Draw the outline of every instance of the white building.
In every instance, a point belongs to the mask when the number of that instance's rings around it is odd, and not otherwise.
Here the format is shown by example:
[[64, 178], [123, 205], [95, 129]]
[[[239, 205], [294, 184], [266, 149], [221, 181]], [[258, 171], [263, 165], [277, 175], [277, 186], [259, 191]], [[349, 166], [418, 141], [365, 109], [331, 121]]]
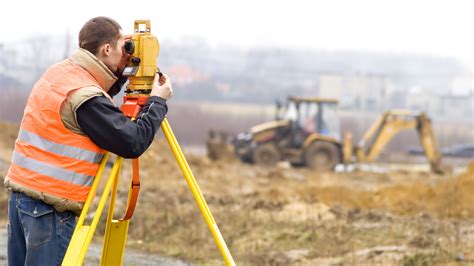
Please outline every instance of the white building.
[[346, 109], [353, 109], [367, 111], [381, 111], [385, 109], [387, 105], [387, 93], [389, 85], [386, 77], [381, 75], [372, 75], [352, 74], [348, 75], [334, 74], [322, 74], [319, 79], [319, 96], [326, 98], [334, 98], [339, 99], [341, 108]]

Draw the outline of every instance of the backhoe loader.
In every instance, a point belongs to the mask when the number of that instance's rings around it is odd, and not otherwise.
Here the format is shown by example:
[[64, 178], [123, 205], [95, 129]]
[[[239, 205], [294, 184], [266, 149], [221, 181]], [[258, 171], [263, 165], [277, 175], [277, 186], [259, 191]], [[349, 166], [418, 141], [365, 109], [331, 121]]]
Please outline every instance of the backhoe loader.
[[[282, 160], [286, 160], [295, 166], [304, 166], [320, 171], [326, 171], [333, 170], [337, 164], [365, 163], [374, 161], [392, 137], [402, 130], [411, 129], [416, 129], [420, 138], [423, 149], [433, 172], [441, 173], [441, 158], [430, 121], [425, 113], [417, 113], [405, 110], [391, 110], [382, 114], [369, 129], [357, 145], [353, 145], [351, 134], [346, 132], [341, 139], [340, 120], [338, 116], [338, 99], [289, 97], [287, 103], [284, 107], [277, 103], [275, 120], [252, 127], [246, 132], [238, 134], [232, 141], [233, 151], [242, 161], [250, 163], [271, 166]], [[216, 160], [222, 153], [224, 138], [217, 139], [214, 132], [208, 141], [208, 153], [213, 155]]]

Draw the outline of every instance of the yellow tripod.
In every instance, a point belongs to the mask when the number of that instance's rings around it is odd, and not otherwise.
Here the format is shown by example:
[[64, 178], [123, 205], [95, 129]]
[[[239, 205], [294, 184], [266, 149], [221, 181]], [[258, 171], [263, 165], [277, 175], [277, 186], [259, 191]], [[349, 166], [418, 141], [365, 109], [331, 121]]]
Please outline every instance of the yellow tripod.
[[[118, 157], [113, 166], [109, 178], [106, 183], [95, 214], [90, 225], [84, 225], [85, 219], [97, 189], [98, 184], [103, 173], [108, 157], [108, 153], [103, 159], [84, 206], [63, 261], [62, 265], [82, 265], [84, 261], [86, 254], [109, 194], [112, 189], [112, 192], [108, 214], [101, 261], [101, 265], [122, 265], [122, 262], [128, 230], [129, 220], [112, 220], [120, 170], [123, 158]], [[164, 134], [201, 212], [227, 265], [236, 265], [229, 250], [211, 213], [179, 145], [166, 118], [165, 118], [161, 126]]]
[[[115, 203], [121, 166], [123, 158], [119, 157], [115, 161], [101, 197], [96, 211], [90, 225], [84, 225], [85, 219], [97, 189], [98, 184], [103, 173], [108, 157], [107, 153], [102, 161], [98, 172], [92, 185], [91, 190], [85, 203], [63, 261], [62, 265], [82, 265], [89, 246], [110, 192], [111, 194], [101, 260], [101, 265], [121, 265], [124, 253], [129, 224], [135, 205], [139, 187], [138, 176], [138, 159], [134, 159], [133, 163], [134, 173], [131, 183], [127, 205], [127, 211], [124, 217], [118, 220], [113, 220]], [[129, 79], [122, 109], [123, 114], [132, 119], [137, 116], [141, 108], [147, 101], [156, 74], [158, 69], [156, 63], [159, 51], [159, 46], [157, 38], [151, 34], [150, 21], [146, 20], [135, 20], [134, 25], [134, 34], [124, 47], [125, 51], [131, 56], [123, 72]], [[202, 214], [227, 265], [235, 265], [234, 261], [214, 219], [204, 199], [195, 179], [166, 118], [164, 118], [161, 127], [166, 138]]]

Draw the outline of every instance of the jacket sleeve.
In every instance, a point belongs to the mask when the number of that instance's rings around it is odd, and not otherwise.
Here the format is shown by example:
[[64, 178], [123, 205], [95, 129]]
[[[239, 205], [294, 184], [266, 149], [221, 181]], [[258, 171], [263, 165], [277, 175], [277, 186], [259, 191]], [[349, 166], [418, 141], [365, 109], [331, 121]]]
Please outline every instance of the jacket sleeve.
[[123, 115], [119, 108], [114, 105], [110, 100], [103, 96], [98, 96], [92, 98], [85, 102], [77, 109], [76, 113], [78, 124], [87, 136], [97, 145], [102, 148], [125, 158], [137, 158], [149, 147], [166, 114], [168, 109], [165, 100], [156, 96], [151, 97], [138, 115], [136, 120], [132, 121]]

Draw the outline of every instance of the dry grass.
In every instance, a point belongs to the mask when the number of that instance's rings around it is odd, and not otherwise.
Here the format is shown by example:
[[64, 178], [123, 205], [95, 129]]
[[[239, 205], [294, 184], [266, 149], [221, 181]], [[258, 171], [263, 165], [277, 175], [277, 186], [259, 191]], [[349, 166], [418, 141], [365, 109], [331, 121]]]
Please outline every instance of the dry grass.
[[[308, 170], [277, 167], [272, 169], [249, 166], [236, 161], [212, 162], [203, 157], [188, 155], [188, 161], [213, 215], [238, 265], [315, 265], [327, 263], [332, 264], [384, 264], [449, 263], [454, 261], [458, 255], [474, 253], [474, 210], [472, 204], [474, 166], [466, 173], [456, 177], [440, 177], [421, 172], [369, 173], [365, 172], [345, 173], [314, 173]], [[142, 249], [154, 253], [178, 257], [203, 265], [222, 265], [222, 259], [188, 187], [166, 143], [162, 140], [156, 142], [141, 158], [141, 190], [138, 205], [130, 227], [127, 247]], [[123, 171], [117, 213], [121, 215], [125, 204], [130, 166], [126, 164]], [[6, 191], [1, 187], [0, 196], [2, 215], [6, 215]], [[103, 232], [103, 224], [98, 231]]]
[[[322, 257], [332, 257], [367, 261], [368, 257], [360, 258], [357, 251], [379, 247], [394, 246], [407, 247], [399, 257], [386, 259], [391, 263], [402, 260], [403, 255], [411, 256], [420, 250], [434, 254], [437, 262], [449, 262], [461, 251], [473, 252], [474, 242], [460, 236], [459, 228], [467, 229], [474, 216], [469, 201], [474, 190], [471, 173], [446, 180], [427, 173], [367, 174], [366, 182], [362, 181], [365, 173], [351, 174], [334, 174], [314, 175], [310, 171], [280, 168], [266, 169], [244, 165], [239, 162], [221, 162], [213, 163], [204, 158], [188, 155], [190, 164], [212, 212], [235, 259], [242, 265], [284, 265], [309, 262]], [[152, 252], [176, 256], [198, 263], [211, 264], [221, 261], [220, 255], [186, 184], [165, 144], [157, 142], [143, 157], [143, 189], [137, 212], [130, 230], [129, 246], [139, 248], [144, 248]]]

